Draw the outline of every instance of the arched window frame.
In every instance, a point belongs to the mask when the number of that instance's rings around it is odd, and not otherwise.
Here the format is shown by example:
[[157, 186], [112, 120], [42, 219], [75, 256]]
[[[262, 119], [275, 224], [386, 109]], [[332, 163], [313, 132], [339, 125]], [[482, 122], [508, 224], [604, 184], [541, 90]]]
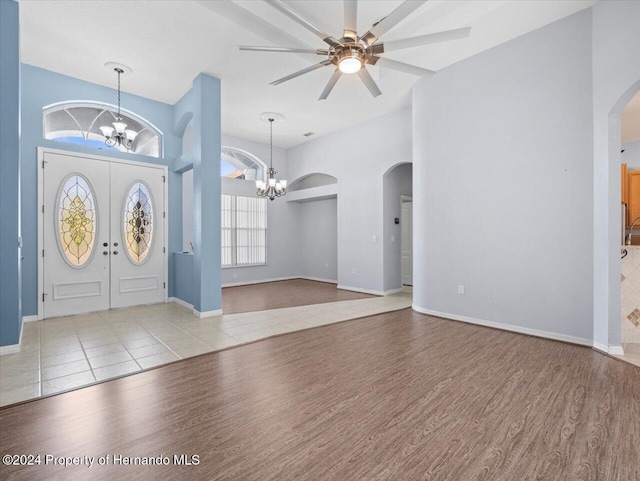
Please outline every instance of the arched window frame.
[[241, 170], [240, 166], [233, 163], [226, 159], [225, 156], [231, 157], [233, 159], [239, 164], [241, 164], [248, 169], [250, 166], [243, 164], [241, 160], [233, 156], [234, 152], [243, 157], [247, 158], [257, 166], [258, 166], [258, 171], [255, 179], [246, 179], [251, 181], [258, 180], [266, 180], [266, 177], [268, 168], [265, 162], [253, 154], [244, 150], [235, 147], [227, 146], [222, 146], [221, 151], [221, 162], [224, 161], [233, 165]]
[[[92, 140], [104, 142], [105, 138], [98, 128], [107, 121], [97, 122], [107, 112], [110, 116], [108, 123], [116, 120], [118, 107], [107, 103], [92, 101], [66, 101], [48, 105], [43, 108], [42, 120], [43, 130], [42, 134], [44, 139], [54, 140], [63, 137], [70, 137], [81, 138], [85, 141]], [[138, 134], [137, 140], [142, 139], [141, 134], [147, 130], [153, 135], [142, 145], [136, 144], [134, 150], [128, 152], [123, 146], [115, 146], [119, 151], [159, 158], [163, 158], [164, 150], [164, 139], [163, 132], [150, 122], [133, 112], [121, 108], [121, 115], [126, 123], [127, 121], [139, 124], [142, 128], [137, 130]], [[77, 128], [72, 130], [57, 130], [47, 131], [47, 116], [61, 110], [65, 111], [73, 121]], [[92, 108], [100, 111], [89, 125], [81, 125], [76, 116], [73, 115], [73, 110], [79, 108]], [[149, 153], [139, 152], [153, 141], [157, 142], [157, 152]]]

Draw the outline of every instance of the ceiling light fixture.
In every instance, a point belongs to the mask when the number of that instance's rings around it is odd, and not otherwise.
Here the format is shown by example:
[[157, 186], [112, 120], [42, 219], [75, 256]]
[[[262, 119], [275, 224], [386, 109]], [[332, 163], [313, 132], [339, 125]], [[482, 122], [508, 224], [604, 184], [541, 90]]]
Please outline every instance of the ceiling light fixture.
[[118, 107], [116, 119], [111, 126], [101, 126], [100, 128], [105, 138], [105, 144], [111, 147], [118, 145], [123, 146], [127, 151], [132, 150], [134, 141], [139, 132], [126, 128], [127, 124], [122, 121], [120, 103], [121, 105], [121, 76], [125, 71], [132, 72], [129, 68], [123, 65], [107, 62], [105, 66], [112, 69], [117, 73], [118, 81], [117, 89], [118, 97]]
[[257, 195], [264, 197], [268, 197], [272, 202], [276, 197], [280, 197], [286, 195], [287, 180], [282, 180], [278, 181], [276, 178], [277, 171], [273, 167], [273, 121], [281, 121], [285, 118], [280, 114], [269, 112], [260, 114], [259, 116], [261, 120], [270, 122], [270, 163], [268, 173], [268, 178], [267, 182], [259, 180], [256, 180]]
[[352, 48], [348, 48], [341, 52], [338, 58], [338, 66], [339, 70], [343, 73], [349, 74], [358, 72], [363, 67], [364, 63], [361, 53], [358, 49]]

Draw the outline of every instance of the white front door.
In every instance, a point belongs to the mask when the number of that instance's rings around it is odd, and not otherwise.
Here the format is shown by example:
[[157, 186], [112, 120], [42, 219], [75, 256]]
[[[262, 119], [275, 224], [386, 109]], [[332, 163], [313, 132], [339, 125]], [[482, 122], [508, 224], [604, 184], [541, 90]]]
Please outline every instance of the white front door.
[[163, 302], [164, 298], [164, 222], [163, 171], [135, 165], [112, 163], [111, 170], [111, 308]]
[[402, 201], [401, 220], [401, 263], [402, 281], [403, 285], [413, 285], [412, 269], [413, 265], [412, 256], [413, 251], [412, 246], [413, 235], [412, 234], [412, 201]]
[[55, 154], [47, 154], [44, 159], [43, 178], [43, 255], [44, 260], [43, 289], [44, 313], [46, 317], [52, 317], [108, 309], [109, 305], [110, 265], [109, 247], [110, 237], [109, 204], [109, 175], [109, 163], [77, 157]]
[[164, 170], [160, 167], [137, 165], [86, 158], [76, 154], [45, 152], [42, 172], [43, 212], [43, 240], [42, 287], [43, 317], [47, 318], [165, 301], [165, 259]]

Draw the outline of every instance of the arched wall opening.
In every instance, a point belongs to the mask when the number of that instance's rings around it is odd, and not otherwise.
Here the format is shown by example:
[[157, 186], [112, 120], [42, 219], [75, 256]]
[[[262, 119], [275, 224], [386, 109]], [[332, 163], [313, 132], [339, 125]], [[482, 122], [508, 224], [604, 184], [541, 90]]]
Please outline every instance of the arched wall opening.
[[[611, 354], [624, 354], [623, 347], [638, 336], [637, 342], [640, 342], [640, 329], [635, 329], [635, 309], [640, 309], [640, 301], [630, 286], [633, 281], [628, 277], [635, 268], [635, 247], [631, 246], [624, 247], [625, 237], [629, 232], [626, 216], [622, 210], [624, 198], [623, 185], [627, 183], [627, 188], [631, 187], [626, 178], [622, 178], [621, 166], [622, 162], [622, 114], [629, 103], [640, 91], [640, 79], [630, 87], [622, 94], [609, 113], [608, 124], [608, 160], [610, 176], [608, 201], [609, 221], [609, 256], [608, 326], [608, 345], [605, 349]], [[604, 296], [605, 292], [596, 292], [596, 300], [599, 295]], [[627, 254], [623, 259], [622, 254], [626, 250]], [[633, 193], [627, 192], [627, 199]], [[618, 253], [617, 245], [620, 245], [620, 253]], [[638, 248], [638, 257], [640, 257], [640, 248]], [[638, 306], [632, 305], [637, 302]]]
[[413, 167], [411, 163], [404, 162], [394, 165], [383, 176], [383, 289], [385, 293], [401, 291], [404, 286], [413, 286], [413, 191], [412, 187], [413, 175]]

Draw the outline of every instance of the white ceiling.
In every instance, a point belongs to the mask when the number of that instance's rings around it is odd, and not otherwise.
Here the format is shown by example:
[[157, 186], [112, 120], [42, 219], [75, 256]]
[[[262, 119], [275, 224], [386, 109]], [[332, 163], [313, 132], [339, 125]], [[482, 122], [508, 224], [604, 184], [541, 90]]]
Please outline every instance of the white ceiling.
[[622, 142], [636, 141], [640, 140], [640, 92], [638, 92], [627, 105], [623, 112], [621, 121], [622, 137]]
[[[21, 0], [21, 53], [23, 62], [103, 85], [115, 86], [115, 75], [102, 65], [110, 60], [131, 66], [135, 73], [123, 77], [123, 90], [173, 105], [190, 88], [192, 80], [202, 71], [222, 79], [222, 127], [225, 134], [263, 142], [268, 141], [268, 127], [257, 118], [262, 111], [280, 112], [286, 119], [274, 128], [274, 144], [285, 148], [382, 115], [410, 104], [410, 90], [417, 77], [373, 66], [368, 68], [384, 95], [373, 99], [357, 76], [344, 74], [326, 101], [316, 101], [334, 69], [326, 67], [277, 86], [268, 83], [324, 59], [313, 55], [238, 51], [237, 45], [308, 46], [321, 49], [326, 46], [321, 40], [262, 0], [178, 0], [79, 1], [73, 0]], [[395, 52], [384, 56], [430, 69], [437, 70], [593, 5], [596, 0], [430, 0], [382, 38], [388, 40], [468, 26], [473, 27], [469, 38]], [[292, 0], [287, 3], [337, 38], [341, 36], [343, 17], [342, 0]], [[358, 5], [358, 27], [361, 34], [400, 4], [400, 0], [361, 0]], [[302, 134], [310, 131], [317, 135], [307, 138]]]

